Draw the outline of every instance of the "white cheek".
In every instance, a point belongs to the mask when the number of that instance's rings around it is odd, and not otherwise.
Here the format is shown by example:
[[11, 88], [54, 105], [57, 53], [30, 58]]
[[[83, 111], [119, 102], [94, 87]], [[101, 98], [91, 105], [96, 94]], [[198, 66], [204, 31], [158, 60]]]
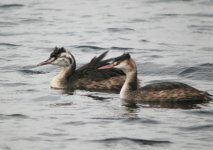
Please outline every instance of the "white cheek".
[[127, 70], [127, 66], [126, 62], [122, 62], [115, 67], [116, 68], [122, 70], [124, 72], [128, 71]]
[[54, 65], [57, 65], [63, 67], [65, 67], [69, 65], [69, 61], [67, 59], [63, 58], [60, 58], [51, 63]]
[[124, 69], [126, 65], [124, 64], [126, 63], [121, 63], [117, 65], [116, 68], [123, 69]]

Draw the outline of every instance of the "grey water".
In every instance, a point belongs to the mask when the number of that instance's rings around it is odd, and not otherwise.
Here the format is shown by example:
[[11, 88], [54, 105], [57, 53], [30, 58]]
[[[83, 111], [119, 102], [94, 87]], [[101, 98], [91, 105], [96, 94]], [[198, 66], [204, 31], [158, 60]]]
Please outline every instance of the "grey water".
[[75, 0], [0, 0], [0, 150], [7, 150], [70, 150], [99, 149], [103, 150], [116, 149], [120, 150], [153, 149], [159, 150], [164, 149], [189, 149], [198, 150], [202, 149], [209, 150], [213, 148], [213, 102], [183, 106], [151, 106], [147, 104], [139, 104], [135, 107], [128, 107], [123, 105], [118, 94], [77, 90], [70, 94], [50, 88], [50, 80], [58, 73], [59, 69], [53, 66], [35, 67], [35, 65], [48, 58], [55, 46], [64, 47], [72, 52], [76, 59], [78, 67], [89, 62], [91, 58], [109, 49], [108, 57], [117, 56], [125, 52], [129, 52], [137, 63], [138, 69], [138, 74], [142, 86], [147, 84], [162, 80], [177, 81], [186, 83], [199, 89], [213, 94], [213, 0], [207, 0]]

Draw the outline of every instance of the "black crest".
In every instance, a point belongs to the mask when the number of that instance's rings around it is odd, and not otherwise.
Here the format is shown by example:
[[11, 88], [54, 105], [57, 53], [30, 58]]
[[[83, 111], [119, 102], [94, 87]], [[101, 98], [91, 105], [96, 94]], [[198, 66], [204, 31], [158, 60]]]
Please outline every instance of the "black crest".
[[124, 54], [120, 56], [115, 58], [113, 61], [114, 62], [126, 60], [130, 58], [130, 54], [128, 53], [124, 53]]
[[56, 58], [62, 53], [67, 51], [63, 48], [65, 47], [57, 48], [59, 47], [55, 47], [54, 51], [50, 54], [51, 59], [52, 57], [56, 57]]

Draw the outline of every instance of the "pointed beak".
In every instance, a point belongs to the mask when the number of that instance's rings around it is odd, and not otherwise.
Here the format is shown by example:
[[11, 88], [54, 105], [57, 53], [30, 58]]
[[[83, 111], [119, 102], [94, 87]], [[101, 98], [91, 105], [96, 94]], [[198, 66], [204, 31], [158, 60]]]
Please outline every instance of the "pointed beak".
[[41, 66], [49, 64], [50, 64], [56, 59], [50, 58], [45, 61], [38, 64], [37, 65], [37, 66]]
[[99, 69], [107, 69], [114, 68], [114, 65], [113, 64], [109, 64], [98, 68]]

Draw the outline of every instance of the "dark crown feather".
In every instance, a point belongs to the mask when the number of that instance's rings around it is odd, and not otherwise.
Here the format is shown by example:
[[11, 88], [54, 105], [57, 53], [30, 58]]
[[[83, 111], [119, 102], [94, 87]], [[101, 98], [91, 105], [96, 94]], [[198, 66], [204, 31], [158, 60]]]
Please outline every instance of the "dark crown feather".
[[118, 61], [122, 61], [130, 58], [131, 57], [129, 53], [124, 53], [124, 54], [120, 56], [115, 58], [113, 61], [114, 62]]
[[65, 47], [57, 48], [59, 47], [55, 47], [54, 51], [50, 54], [50, 57], [57, 57], [62, 53], [67, 51], [63, 48]]

